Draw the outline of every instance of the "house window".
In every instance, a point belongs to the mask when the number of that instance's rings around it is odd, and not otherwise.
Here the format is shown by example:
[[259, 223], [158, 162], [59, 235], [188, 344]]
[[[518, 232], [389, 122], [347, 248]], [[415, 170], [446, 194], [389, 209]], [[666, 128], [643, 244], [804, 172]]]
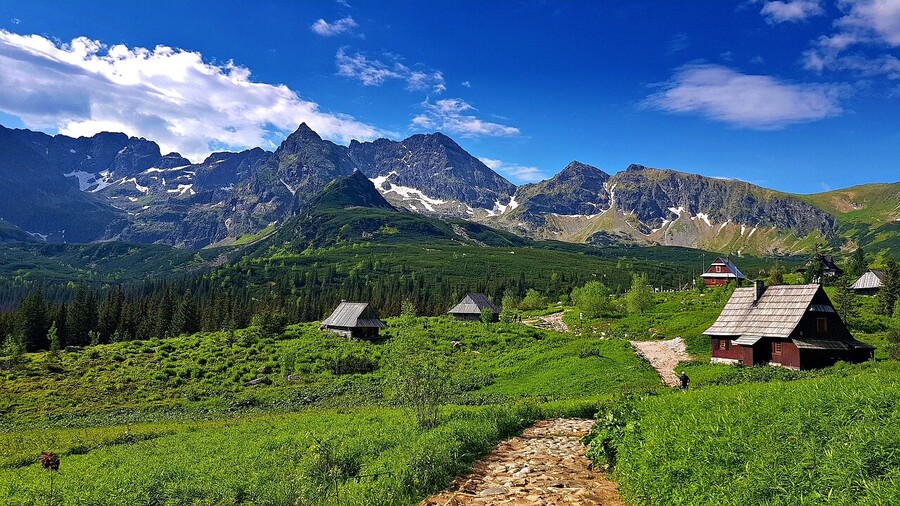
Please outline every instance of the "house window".
[[721, 350], [726, 350], [726, 340], [724, 339], [719, 339], [718, 342], [718, 349]]
[[715, 272], [720, 273], [721, 271], [721, 266], [715, 266]]
[[773, 342], [772, 345], [772, 353], [778, 355], [782, 354], [783, 348], [783, 343], [781, 342]]
[[827, 318], [823, 318], [819, 317], [821, 318], [817, 318], [817, 332], [820, 333], [827, 333], [828, 331]]

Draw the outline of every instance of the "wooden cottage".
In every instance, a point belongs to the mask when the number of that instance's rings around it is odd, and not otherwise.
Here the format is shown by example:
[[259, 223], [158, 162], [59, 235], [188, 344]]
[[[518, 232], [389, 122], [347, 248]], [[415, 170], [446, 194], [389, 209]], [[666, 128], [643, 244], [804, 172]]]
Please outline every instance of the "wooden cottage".
[[340, 334], [348, 338], [365, 339], [379, 339], [379, 329], [386, 328], [385, 324], [379, 319], [368, 303], [360, 302], [348, 302], [342, 301], [330, 316], [321, 322], [322, 329]]
[[[812, 266], [814, 260], [818, 259], [822, 268], [822, 278], [836, 278], [841, 276], [844, 272], [835, 262], [833, 256], [828, 256], [817, 254], [814, 258], [810, 259], [807, 263], [797, 269], [797, 272], [804, 273]], [[820, 278], [811, 280], [817, 283], [821, 282]]]
[[884, 276], [884, 271], [875, 269], [869, 269], [856, 280], [850, 288], [858, 294], [863, 295], [876, 295], [882, 285], [882, 281]]
[[766, 286], [758, 280], [753, 287], [737, 288], [716, 321], [704, 334], [711, 337], [712, 363], [737, 363], [749, 366], [764, 364], [783, 366], [794, 369], [809, 369], [830, 366], [838, 361], [861, 362], [873, 358], [874, 347], [855, 340], [847, 329], [820, 284]]
[[706, 272], [701, 275], [707, 287], [726, 285], [733, 282], [740, 286], [745, 279], [745, 277], [732, 261], [728, 258], [723, 259], [718, 256], [713, 263], [708, 268]]
[[492, 311], [493, 321], [499, 320], [500, 308], [490, 302], [484, 294], [478, 293], [469, 293], [455, 306], [448, 313], [458, 320], [465, 321], [479, 321], [481, 318], [481, 314], [484, 309], [488, 308]]

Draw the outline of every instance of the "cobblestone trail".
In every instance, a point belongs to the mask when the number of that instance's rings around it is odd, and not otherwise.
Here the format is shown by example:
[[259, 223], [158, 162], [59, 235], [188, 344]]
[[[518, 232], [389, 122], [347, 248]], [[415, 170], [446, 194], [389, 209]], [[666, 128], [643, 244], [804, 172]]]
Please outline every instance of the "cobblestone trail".
[[600, 473], [589, 469], [589, 460], [585, 457], [586, 448], [579, 440], [590, 431], [593, 421], [584, 419], [555, 419], [541, 421], [524, 431], [522, 435], [503, 442], [492, 452], [476, 464], [470, 474], [456, 479], [449, 489], [423, 501], [421, 506], [505, 505], [625, 505], [619, 497], [615, 483], [608, 480]]

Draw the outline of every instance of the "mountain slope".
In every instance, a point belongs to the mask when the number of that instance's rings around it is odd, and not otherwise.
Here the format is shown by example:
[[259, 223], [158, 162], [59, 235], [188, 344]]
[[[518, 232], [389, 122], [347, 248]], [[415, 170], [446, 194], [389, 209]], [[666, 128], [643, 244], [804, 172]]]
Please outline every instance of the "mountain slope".
[[87, 242], [114, 236], [125, 224], [125, 213], [114, 208], [93, 194], [80, 191], [78, 187], [58, 173], [46, 159], [23, 143], [15, 131], [0, 127], [0, 186], [0, 218], [35, 236], [54, 241]]
[[867, 184], [844, 189], [809, 195], [797, 195], [798, 198], [811, 204], [836, 217], [839, 236], [852, 245], [864, 245], [871, 251], [900, 251], [900, 182], [886, 184]]
[[463, 149], [455, 141], [440, 133], [415, 135], [397, 143], [386, 139], [363, 143], [352, 141], [349, 147], [349, 156], [360, 170], [371, 177], [378, 188], [392, 200], [412, 210], [463, 217], [474, 215], [477, 209], [491, 210], [507, 204], [517, 188]]

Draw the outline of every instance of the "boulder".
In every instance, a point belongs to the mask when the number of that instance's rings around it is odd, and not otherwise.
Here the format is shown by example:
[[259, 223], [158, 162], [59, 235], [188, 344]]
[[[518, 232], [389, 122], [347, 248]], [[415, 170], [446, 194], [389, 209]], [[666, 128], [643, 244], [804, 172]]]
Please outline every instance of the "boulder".
[[271, 380], [268, 376], [263, 376], [256, 378], [245, 383], [246, 386], [267, 385], [273, 384]]

